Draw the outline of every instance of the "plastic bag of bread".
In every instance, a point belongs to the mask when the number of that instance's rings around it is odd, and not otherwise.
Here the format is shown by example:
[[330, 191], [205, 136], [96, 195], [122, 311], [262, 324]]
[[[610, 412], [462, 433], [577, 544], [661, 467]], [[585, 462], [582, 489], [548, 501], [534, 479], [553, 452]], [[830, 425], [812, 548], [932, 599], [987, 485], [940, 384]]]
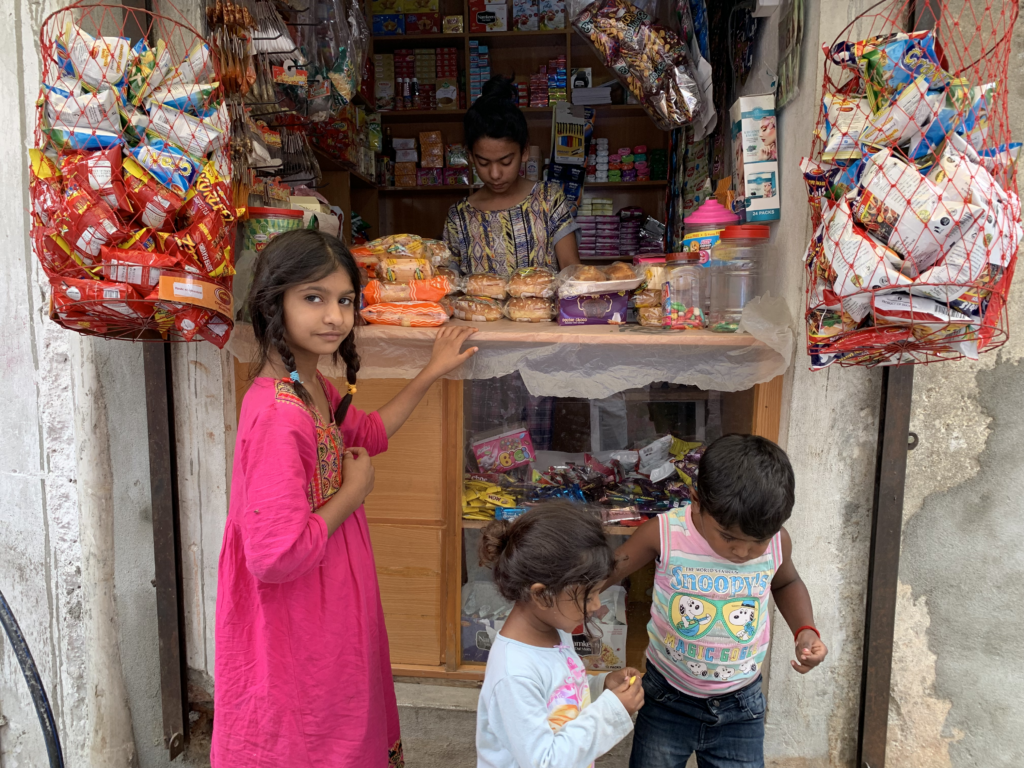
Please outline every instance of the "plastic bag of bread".
[[387, 325], [405, 327], [434, 327], [444, 324], [448, 319], [448, 314], [442, 306], [435, 302], [390, 302], [375, 304], [367, 307], [360, 312], [362, 316], [369, 324]]
[[492, 322], [502, 319], [503, 315], [502, 305], [496, 300], [484, 297], [460, 296], [453, 301], [454, 318], [461, 320], [475, 322]]
[[407, 283], [416, 280], [426, 280], [432, 277], [434, 273], [432, 264], [428, 260], [413, 258], [382, 258], [376, 266], [376, 276], [382, 281], [394, 283]]
[[517, 297], [509, 299], [504, 308], [504, 315], [515, 322], [546, 322], [553, 321], [557, 315], [556, 302], [552, 299], [533, 297]]
[[470, 296], [490, 298], [497, 300], [502, 300], [506, 299], [508, 285], [502, 278], [496, 275], [479, 273], [468, 276], [465, 282], [465, 293]]
[[646, 308], [657, 307], [662, 308], [662, 290], [651, 288], [644, 288], [634, 293], [634, 305], [638, 308]]
[[511, 276], [508, 286], [508, 294], [515, 298], [553, 298], [558, 290], [555, 282], [557, 276], [554, 270], [544, 267], [526, 267], [515, 271]]
[[641, 326], [650, 327], [663, 327], [663, 308], [660, 306], [648, 306], [638, 307], [638, 318]]
[[376, 239], [364, 245], [353, 248], [351, 252], [358, 262], [368, 256], [376, 256], [380, 259], [390, 258], [401, 259], [423, 259], [430, 262], [432, 266], [438, 266], [453, 260], [453, 256], [444, 241], [428, 239], [412, 234], [395, 234]]
[[[563, 298], [585, 295], [594, 295], [634, 290], [640, 286], [643, 281], [629, 265], [619, 262], [605, 270], [589, 265], [572, 265], [563, 270], [558, 277], [558, 295]], [[612, 270], [612, 275], [608, 275], [608, 270]]]
[[454, 287], [446, 277], [434, 277], [426, 280], [416, 280], [406, 283], [396, 283], [373, 280], [369, 281], [364, 289], [363, 293], [365, 300], [368, 305], [383, 303], [418, 301], [436, 302], [453, 291]]
[[439, 300], [438, 303], [444, 310], [449, 318], [454, 317], [454, 307], [455, 297], [451, 295], [447, 295]]

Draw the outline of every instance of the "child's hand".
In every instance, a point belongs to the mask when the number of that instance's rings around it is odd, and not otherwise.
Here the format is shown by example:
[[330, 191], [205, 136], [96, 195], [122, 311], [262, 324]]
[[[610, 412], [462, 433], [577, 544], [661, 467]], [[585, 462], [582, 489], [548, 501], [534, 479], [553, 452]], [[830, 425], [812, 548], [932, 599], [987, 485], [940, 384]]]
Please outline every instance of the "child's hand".
[[626, 668], [609, 673], [605, 679], [604, 688], [611, 690], [615, 690], [628, 683], [631, 678], [636, 677], [638, 682], [642, 679], [643, 673], [636, 669], [631, 667]]
[[478, 351], [478, 347], [472, 347], [460, 352], [461, 348], [468, 338], [476, 332], [476, 328], [447, 326], [440, 329], [435, 340], [430, 361], [423, 371], [433, 379], [437, 379], [455, 369], [461, 365]]
[[[644, 692], [639, 671], [628, 668], [611, 674], [606, 678], [605, 685], [620, 701], [630, 715], [634, 714], [644, 705]], [[612, 677], [622, 674], [613, 684]]]
[[365, 499], [374, 488], [375, 474], [372, 462], [366, 449], [361, 447], [353, 447], [345, 450], [343, 457], [342, 476], [345, 489], [350, 490], [360, 501]]
[[795, 645], [795, 652], [798, 661], [791, 661], [793, 668], [801, 674], [805, 674], [818, 665], [824, 660], [828, 652], [827, 648], [814, 631], [804, 628], [796, 638]]

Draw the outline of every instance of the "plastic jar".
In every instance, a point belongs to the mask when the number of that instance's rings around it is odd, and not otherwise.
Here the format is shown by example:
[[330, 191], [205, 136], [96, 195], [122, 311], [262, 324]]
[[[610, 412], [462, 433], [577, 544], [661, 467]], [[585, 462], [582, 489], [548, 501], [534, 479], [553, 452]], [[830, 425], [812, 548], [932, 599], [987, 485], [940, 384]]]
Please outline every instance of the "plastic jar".
[[710, 290], [710, 304], [708, 312], [708, 327], [716, 332], [736, 332], [744, 306], [760, 292], [761, 269], [770, 232], [769, 226], [746, 224], [726, 227], [720, 234], [720, 241], [714, 250], [713, 258], [709, 266]]
[[714, 198], [708, 198], [692, 215], [685, 217], [683, 242], [681, 250], [685, 252], [705, 252], [701, 254], [701, 261], [707, 261], [707, 253], [718, 243], [721, 231], [728, 226], [739, 224], [741, 218], [723, 206]]
[[287, 209], [253, 207], [248, 209], [248, 216], [243, 225], [243, 240], [242, 249], [258, 252], [262, 251], [273, 237], [284, 232], [300, 229], [303, 224], [303, 211]]
[[702, 295], [702, 283], [705, 271], [696, 259], [688, 262], [678, 262], [668, 265], [666, 278], [662, 288], [663, 312], [663, 321], [664, 327], [676, 329], [701, 329], [705, 324]]

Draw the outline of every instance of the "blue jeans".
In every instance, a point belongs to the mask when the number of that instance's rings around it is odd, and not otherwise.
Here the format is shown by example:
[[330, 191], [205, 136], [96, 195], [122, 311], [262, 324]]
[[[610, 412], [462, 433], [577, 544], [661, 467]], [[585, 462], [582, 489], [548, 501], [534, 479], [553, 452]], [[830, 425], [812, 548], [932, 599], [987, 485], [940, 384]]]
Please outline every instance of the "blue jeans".
[[650, 663], [643, 679], [645, 702], [637, 717], [629, 768], [684, 768], [692, 752], [696, 752], [698, 768], [764, 768], [763, 752], [765, 701], [761, 691], [760, 677], [742, 689], [718, 698], [703, 699], [690, 696], [673, 687]]

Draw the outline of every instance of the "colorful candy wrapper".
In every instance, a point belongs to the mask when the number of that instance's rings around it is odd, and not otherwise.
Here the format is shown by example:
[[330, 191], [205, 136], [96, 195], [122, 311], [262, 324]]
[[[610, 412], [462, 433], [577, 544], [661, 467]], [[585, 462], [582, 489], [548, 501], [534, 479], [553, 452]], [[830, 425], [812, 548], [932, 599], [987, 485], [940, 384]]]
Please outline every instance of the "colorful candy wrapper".
[[124, 159], [124, 182], [140, 223], [144, 226], [157, 230], [165, 230], [170, 228], [174, 218], [185, 203], [179, 196], [157, 182], [151, 174], [130, 157]]
[[64, 199], [62, 179], [60, 171], [56, 163], [40, 149], [30, 149], [30, 191], [31, 213], [39, 218], [42, 223], [48, 226], [52, 225], [53, 219]]
[[91, 151], [74, 151], [62, 153], [61, 158], [62, 174], [68, 185], [76, 184], [81, 187], [91, 189], [112, 209], [130, 215], [132, 210], [122, 177], [122, 154], [119, 146], [107, 150]]
[[188, 192], [199, 170], [199, 165], [177, 148], [159, 139], [150, 139], [145, 143], [128, 150], [129, 154], [161, 184], [183, 198]]

